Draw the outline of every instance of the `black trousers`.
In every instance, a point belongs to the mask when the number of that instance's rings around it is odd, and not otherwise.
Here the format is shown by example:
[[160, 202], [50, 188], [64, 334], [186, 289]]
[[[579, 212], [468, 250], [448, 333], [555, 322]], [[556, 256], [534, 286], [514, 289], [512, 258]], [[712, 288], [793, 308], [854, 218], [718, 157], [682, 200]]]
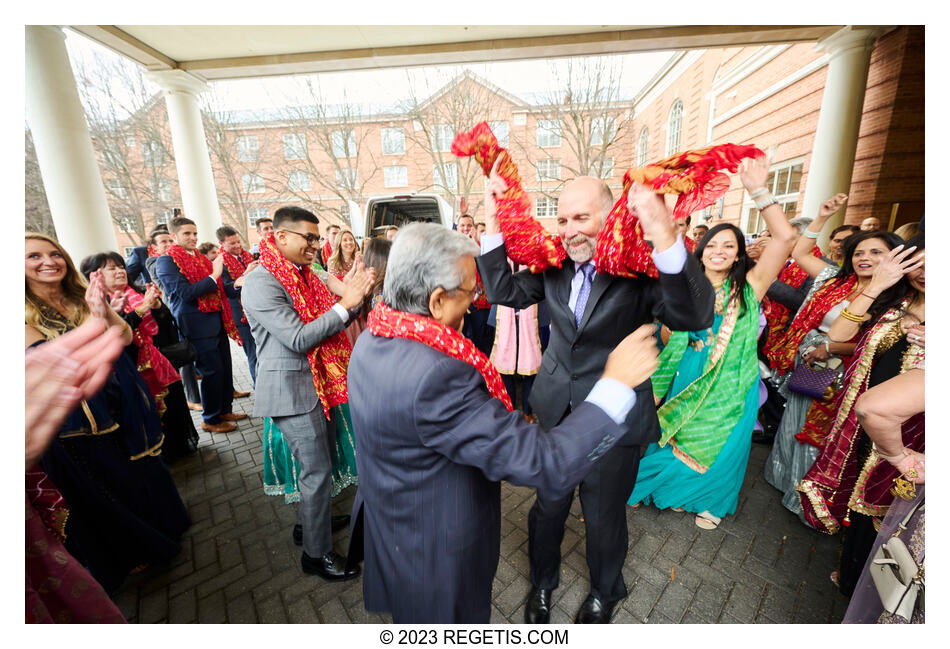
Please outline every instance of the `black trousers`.
[[[586, 558], [590, 573], [591, 593], [605, 603], [612, 603], [626, 596], [627, 590], [621, 573], [627, 553], [628, 535], [626, 516], [626, 505], [635, 483], [640, 457], [640, 446], [622, 447], [617, 446], [606, 453], [579, 486], [579, 495], [586, 528]], [[531, 583], [538, 588], [555, 589], [559, 582], [561, 550], [565, 524], [574, 498], [574, 491], [558, 500], [548, 500], [537, 497], [528, 517], [530, 572]]]

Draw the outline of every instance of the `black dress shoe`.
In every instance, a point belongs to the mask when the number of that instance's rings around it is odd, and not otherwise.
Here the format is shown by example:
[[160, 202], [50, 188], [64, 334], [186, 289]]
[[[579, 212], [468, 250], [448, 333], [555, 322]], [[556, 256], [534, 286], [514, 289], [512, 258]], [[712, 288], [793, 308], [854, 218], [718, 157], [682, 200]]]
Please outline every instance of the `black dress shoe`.
[[533, 587], [526, 602], [524, 619], [526, 624], [548, 624], [550, 619], [552, 589], [545, 589]]
[[598, 598], [590, 594], [585, 600], [581, 606], [575, 619], [575, 623], [586, 624], [605, 624], [609, 623], [617, 601], [606, 605]]
[[[334, 532], [344, 528], [348, 526], [350, 521], [350, 515], [336, 515], [331, 517], [331, 531]], [[303, 532], [301, 524], [296, 524], [293, 529], [293, 540], [296, 545], [302, 546], [303, 542]]]
[[347, 581], [360, 575], [360, 569], [358, 565], [346, 567], [346, 559], [332, 550], [319, 558], [312, 558], [303, 552], [301, 558], [301, 567], [305, 573], [319, 576], [328, 581]]

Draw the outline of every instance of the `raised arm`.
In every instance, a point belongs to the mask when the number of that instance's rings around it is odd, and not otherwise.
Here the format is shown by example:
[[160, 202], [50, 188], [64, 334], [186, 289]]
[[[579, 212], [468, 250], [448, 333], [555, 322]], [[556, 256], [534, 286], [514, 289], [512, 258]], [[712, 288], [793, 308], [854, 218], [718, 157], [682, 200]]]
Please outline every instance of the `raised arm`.
[[739, 174], [742, 184], [752, 197], [765, 220], [768, 229], [771, 234], [771, 240], [762, 253], [757, 263], [747, 274], [747, 280], [755, 291], [758, 301], [763, 298], [772, 282], [776, 279], [795, 243], [796, 231], [788, 222], [782, 209], [765, 186], [769, 171], [769, 159], [765, 156], [760, 156], [754, 159], [744, 159], [740, 165]]
[[827, 263], [813, 256], [811, 252], [820, 233], [827, 222], [837, 211], [843, 207], [848, 198], [846, 194], [840, 193], [825, 201], [819, 206], [818, 214], [799, 239], [792, 251], [793, 260], [814, 279], [819, 273], [827, 267]]

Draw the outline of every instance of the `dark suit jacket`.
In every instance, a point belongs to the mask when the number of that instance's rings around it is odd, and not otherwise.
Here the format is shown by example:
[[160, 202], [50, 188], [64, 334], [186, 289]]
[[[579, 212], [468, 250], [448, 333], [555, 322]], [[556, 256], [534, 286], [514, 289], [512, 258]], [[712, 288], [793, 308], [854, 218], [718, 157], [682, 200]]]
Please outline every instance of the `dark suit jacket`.
[[234, 281], [231, 277], [227, 267], [224, 267], [222, 274], [222, 284], [230, 305], [234, 319], [237, 324], [241, 324], [241, 320], [244, 315], [241, 299], [241, 287], [235, 287]]
[[445, 623], [487, 623], [490, 618], [491, 587], [499, 556], [500, 534], [500, 480], [533, 487], [553, 496], [564, 494], [580, 481], [625, 431], [596, 405], [580, 403], [563, 424], [545, 433], [538, 426], [527, 424], [519, 412], [508, 412], [499, 400], [491, 398], [481, 374], [467, 364], [412, 340], [379, 338], [366, 331], [357, 340], [348, 370], [348, 386], [360, 484], [352, 518], [357, 522], [362, 505], [365, 560], [363, 583], [365, 607], [371, 611], [391, 611], [396, 622]]
[[[621, 340], [640, 326], [656, 319], [675, 330], [699, 330], [711, 326], [713, 320], [714, 292], [693, 255], [687, 253], [687, 261], [682, 272], [675, 274], [660, 273], [658, 280], [642, 276], [635, 278], [620, 278], [598, 273], [593, 281], [589, 298], [579, 328], [568, 304], [576, 265], [568, 258], [559, 269], [554, 267], [535, 275], [526, 270], [513, 274], [507, 262], [507, 252], [503, 245], [475, 259], [489, 302], [521, 309], [545, 299], [550, 314], [551, 330], [550, 339], [530, 396], [530, 403], [542, 427], [549, 430], [560, 421], [570, 404], [577, 405], [583, 401], [601, 375], [608, 355]], [[632, 446], [658, 441], [660, 432], [654, 404], [650, 380], [636, 387], [637, 401], [626, 421], [629, 432], [619, 445]]]
[[186, 279], [173, 259], [168, 255], [159, 256], [155, 265], [158, 278], [164, 290], [163, 298], [173, 314], [183, 336], [193, 339], [217, 336], [223, 325], [221, 312], [204, 313], [199, 310], [198, 297], [216, 290], [216, 282], [209, 276], [193, 284]]
[[125, 261], [128, 282], [132, 284], [141, 276], [141, 284], [144, 285], [151, 281], [150, 275], [146, 267], [145, 261], [148, 257], [147, 246], [134, 247], [129, 257]]

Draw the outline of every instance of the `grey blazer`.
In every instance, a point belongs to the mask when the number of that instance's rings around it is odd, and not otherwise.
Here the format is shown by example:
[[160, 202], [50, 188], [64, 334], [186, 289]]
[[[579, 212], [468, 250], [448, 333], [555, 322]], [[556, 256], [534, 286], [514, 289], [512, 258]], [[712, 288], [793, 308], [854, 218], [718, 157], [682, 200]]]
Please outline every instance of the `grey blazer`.
[[343, 330], [347, 323], [334, 311], [329, 311], [310, 323], [303, 323], [293, 306], [290, 295], [273, 275], [260, 265], [246, 277], [241, 294], [241, 302], [257, 348], [257, 378], [255, 392], [254, 416], [280, 417], [309, 413], [320, 401], [315, 390], [307, 353], [324, 339]]

